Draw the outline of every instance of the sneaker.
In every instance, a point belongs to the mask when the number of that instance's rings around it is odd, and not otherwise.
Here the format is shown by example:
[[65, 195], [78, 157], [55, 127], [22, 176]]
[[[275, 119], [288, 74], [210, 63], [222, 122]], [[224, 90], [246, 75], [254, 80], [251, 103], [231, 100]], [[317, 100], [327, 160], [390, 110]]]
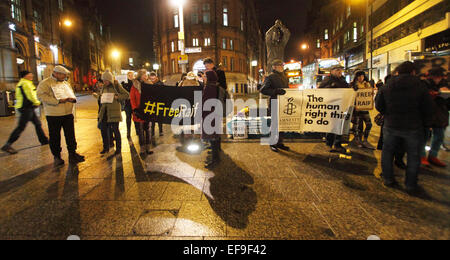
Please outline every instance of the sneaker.
[[9, 145], [6, 145], [2, 147], [1, 150], [8, 153], [12, 155], [13, 154], [17, 154], [18, 152], [18, 151], [14, 149]]
[[386, 181], [386, 179], [383, 183], [383, 187], [384, 186], [388, 188], [396, 188], [400, 186], [398, 182], [394, 180], [392, 181]]
[[421, 160], [421, 165], [424, 166], [430, 166], [430, 163], [426, 157], [422, 157]]
[[72, 164], [76, 164], [81, 163], [85, 161], [85, 157], [78, 154], [76, 153], [74, 153], [69, 155], [69, 162]]
[[439, 158], [433, 157], [428, 157], [428, 162], [438, 167], [445, 168], [447, 165], [438, 159]]
[[347, 150], [342, 146], [335, 146], [334, 150], [331, 150], [336, 152], [338, 153], [345, 154], [347, 154]]
[[278, 148], [285, 151], [290, 151], [290, 148], [289, 147], [284, 145], [285, 144], [281, 144], [277, 145], [277, 147]]
[[279, 151], [278, 147], [276, 146], [271, 145], [270, 147], [271, 151], [276, 152], [278, 153]]
[[54, 157], [54, 167], [58, 167], [64, 165], [65, 163], [66, 162], [59, 157]]

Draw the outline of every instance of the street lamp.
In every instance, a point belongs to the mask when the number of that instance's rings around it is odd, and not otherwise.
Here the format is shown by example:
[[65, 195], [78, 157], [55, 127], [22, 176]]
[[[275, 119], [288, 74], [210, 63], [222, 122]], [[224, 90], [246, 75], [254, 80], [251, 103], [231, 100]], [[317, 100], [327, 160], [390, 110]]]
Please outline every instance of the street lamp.
[[72, 27], [73, 23], [71, 20], [67, 19], [65, 19], [63, 23], [64, 26], [68, 27]]
[[[179, 34], [179, 39], [181, 42], [181, 55], [185, 55], [185, 45], [184, 26], [184, 9], [183, 7], [186, 2], [186, 0], [171, 0], [172, 5], [177, 6], [178, 6], [179, 10], [180, 29]], [[187, 68], [186, 64], [183, 63], [182, 66], [182, 73], [186, 73], [187, 72]]]
[[70, 19], [66, 18], [68, 19], [63, 19], [65, 20], [59, 23], [60, 27], [60, 41], [62, 56], [62, 62], [64, 66], [65, 64], [64, 47], [64, 43], [61, 31], [61, 24], [65, 26], [67, 28], [71, 28], [73, 24], [73, 23]]
[[116, 76], [118, 70], [117, 67], [118, 66], [120, 66], [120, 62], [121, 52], [119, 50], [115, 49], [113, 49], [111, 53], [111, 56], [113, 60], [112, 66], [113, 68], [113, 72]]
[[306, 44], [302, 44], [301, 47], [302, 50], [305, 50], [309, 48], [307, 44], [305, 43]]

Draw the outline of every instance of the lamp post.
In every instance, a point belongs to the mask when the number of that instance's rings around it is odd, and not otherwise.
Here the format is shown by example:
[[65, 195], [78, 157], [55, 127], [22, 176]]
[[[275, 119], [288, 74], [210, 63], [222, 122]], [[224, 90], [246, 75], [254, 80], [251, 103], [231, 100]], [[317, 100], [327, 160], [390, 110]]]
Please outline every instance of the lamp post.
[[[62, 62], [64, 66], [65, 64], [64, 47], [64, 43], [62, 35], [61, 30], [60, 30], [60, 41], [62, 56]], [[66, 28], [68, 28], [72, 27], [73, 23], [70, 19], [65, 19], [62, 23]], [[61, 29], [61, 21], [60, 23], [60, 29]]]
[[[185, 42], [184, 19], [184, 5], [186, 1], [187, 0], [171, 0], [172, 4], [173, 5], [178, 6], [179, 10], [179, 24], [180, 26], [179, 37], [178, 37], [181, 43], [181, 55], [185, 55]], [[184, 64], [181, 64], [182, 69], [182, 73], [186, 73], [187, 71], [187, 64], [183, 63]]]
[[114, 68], [112, 68], [114, 75], [117, 75], [117, 67], [119, 63], [120, 65], [120, 60], [121, 54], [119, 50], [115, 49], [113, 49], [111, 53], [112, 61], [113, 59], [112, 66]]

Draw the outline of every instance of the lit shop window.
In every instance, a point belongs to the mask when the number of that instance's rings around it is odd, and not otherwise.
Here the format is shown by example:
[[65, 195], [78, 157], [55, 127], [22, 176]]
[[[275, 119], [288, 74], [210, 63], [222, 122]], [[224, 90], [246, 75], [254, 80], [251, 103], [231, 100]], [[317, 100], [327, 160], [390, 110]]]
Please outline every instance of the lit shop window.
[[329, 40], [329, 33], [328, 29], [325, 29], [324, 36], [324, 40]]
[[321, 48], [321, 43], [320, 39], [317, 39], [317, 48]]
[[198, 38], [194, 38], [193, 41], [193, 45], [194, 47], [198, 47], [199, 45], [199, 39]]
[[179, 16], [178, 9], [175, 9], [174, 12], [174, 16], [173, 14], [174, 20], [174, 28], [179, 28]]
[[211, 38], [205, 38], [204, 41], [204, 46], [206, 47], [211, 45]]
[[175, 43], [173, 40], [171, 43], [171, 52], [175, 52]]

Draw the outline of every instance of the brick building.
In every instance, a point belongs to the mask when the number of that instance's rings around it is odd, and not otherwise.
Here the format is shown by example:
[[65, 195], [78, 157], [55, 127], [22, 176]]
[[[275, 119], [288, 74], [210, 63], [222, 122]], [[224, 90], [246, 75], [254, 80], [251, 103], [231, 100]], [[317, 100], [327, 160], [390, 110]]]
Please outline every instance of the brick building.
[[[263, 36], [259, 27], [253, 0], [188, 0], [184, 10], [185, 36], [185, 44], [188, 54], [188, 60], [187, 71], [196, 71], [204, 69], [202, 62], [203, 58], [210, 57], [222, 65], [222, 69], [226, 72], [229, 91], [236, 94], [245, 94], [257, 92], [257, 84], [261, 81], [260, 72], [265, 63], [265, 50]], [[173, 84], [180, 80], [182, 71], [177, 61], [178, 57], [181, 53], [180, 48], [181, 43], [178, 38], [179, 26], [179, 18], [178, 7], [172, 6], [170, 1], [156, 1], [154, 8], [154, 43], [155, 63], [160, 64], [160, 74], [167, 84]]]
[[106, 47], [110, 40], [109, 32], [103, 25], [95, 1], [89, 0], [1, 0], [0, 6], [0, 82], [9, 89], [14, 89], [14, 85], [18, 80], [18, 71], [27, 69], [37, 75], [36, 80], [39, 81], [51, 75], [54, 65], [63, 64], [73, 72], [70, 79], [77, 90], [95, 83], [96, 76], [106, 69], [105, 53]]

